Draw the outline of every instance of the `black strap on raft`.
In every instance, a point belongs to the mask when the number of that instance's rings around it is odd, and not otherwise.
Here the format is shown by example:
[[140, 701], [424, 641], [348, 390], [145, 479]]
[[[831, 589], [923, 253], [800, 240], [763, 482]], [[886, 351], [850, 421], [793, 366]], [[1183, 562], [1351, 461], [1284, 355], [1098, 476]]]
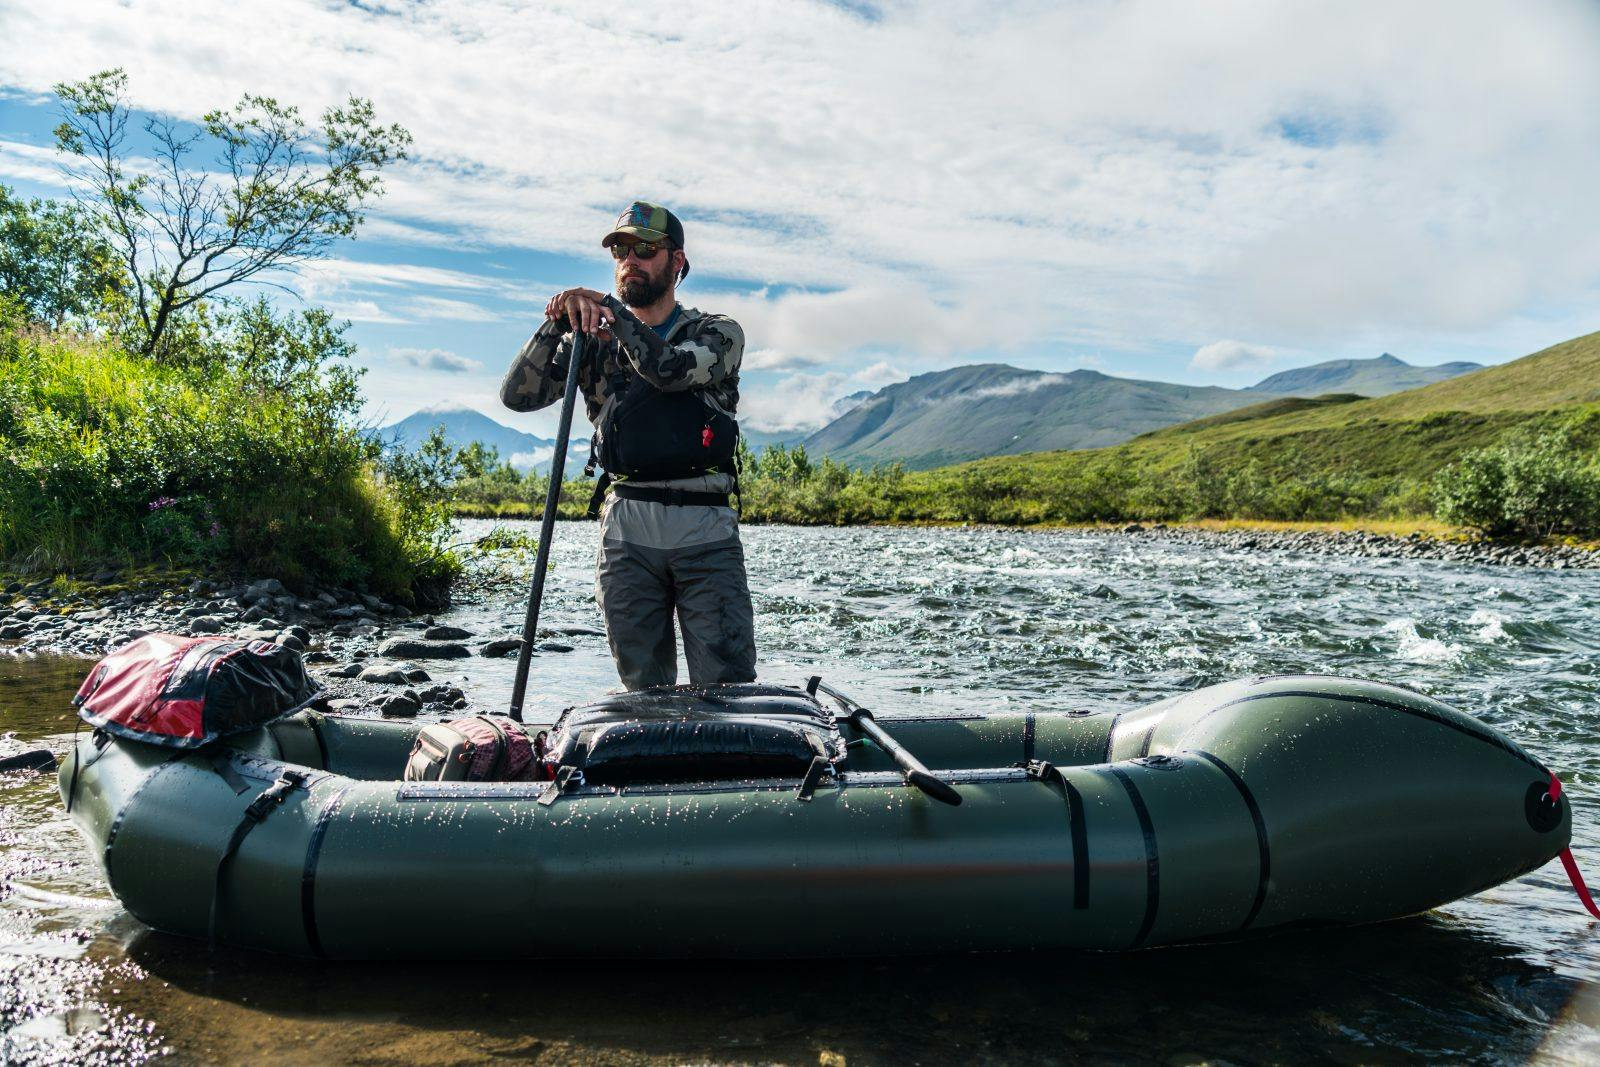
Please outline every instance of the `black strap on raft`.
[[813, 759], [796, 792], [795, 799], [802, 802], [811, 802], [816, 790], [824, 777], [834, 773], [834, 766], [824, 755], [817, 755]]
[[578, 743], [569, 757], [571, 762], [562, 764], [557, 770], [553, 779], [538, 798], [537, 803], [542, 806], [552, 806], [562, 794], [572, 791], [584, 784], [583, 771], [589, 750], [587, 743]]
[[1074, 892], [1074, 910], [1088, 909], [1089, 904], [1089, 875], [1088, 848], [1083, 803], [1080, 793], [1051, 762], [1039, 760], [1030, 760], [1022, 764], [1029, 777], [1045, 783], [1058, 792], [1067, 806], [1073, 858]]
[[234, 830], [217, 865], [208, 920], [208, 947], [215, 950], [219, 906], [226, 874], [243, 841], [258, 824], [295, 789], [302, 787], [309, 777], [306, 773], [286, 767], [278, 779], [261, 792], [245, 809], [244, 817]]

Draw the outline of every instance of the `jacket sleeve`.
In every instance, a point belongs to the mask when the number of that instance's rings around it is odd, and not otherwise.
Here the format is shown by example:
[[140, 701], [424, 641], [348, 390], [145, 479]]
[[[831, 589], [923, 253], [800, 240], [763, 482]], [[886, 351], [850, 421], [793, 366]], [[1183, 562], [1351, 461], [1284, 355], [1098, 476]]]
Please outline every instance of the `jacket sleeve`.
[[651, 329], [643, 324], [615, 296], [607, 296], [604, 303], [614, 314], [612, 330], [618, 344], [619, 355], [643, 378], [660, 391], [670, 392], [717, 386], [738, 374], [744, 346], [742, 327], [725, 316], [709, 315], [702, 319], [692, 335], [674, 345], [668, 345]]
[[564, 337], [564, 323], [550, 320], [545, 322], [523, 346], [510, 367], [502, 384], [501, 397], [505, 406], [519, 412], [534, 411], [556, 402], [562, 395], [565, 376], [554, 366], [557, 353], [564, 354], [570, 342]]

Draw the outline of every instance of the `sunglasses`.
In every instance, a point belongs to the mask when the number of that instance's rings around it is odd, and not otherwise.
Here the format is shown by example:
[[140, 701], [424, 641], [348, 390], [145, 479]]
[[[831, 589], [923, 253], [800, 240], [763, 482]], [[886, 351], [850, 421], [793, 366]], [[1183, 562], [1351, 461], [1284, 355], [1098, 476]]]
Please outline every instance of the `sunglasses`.
[[625, 259], [631, 253], [642, 261], [648, 261], [654, 258], [658, 252], [671, 249], [671, 245], [665, 242], [643, 242], [628, 244], [619, 242], [610, 246], [610, 251], [614, 259], [620, 262]]

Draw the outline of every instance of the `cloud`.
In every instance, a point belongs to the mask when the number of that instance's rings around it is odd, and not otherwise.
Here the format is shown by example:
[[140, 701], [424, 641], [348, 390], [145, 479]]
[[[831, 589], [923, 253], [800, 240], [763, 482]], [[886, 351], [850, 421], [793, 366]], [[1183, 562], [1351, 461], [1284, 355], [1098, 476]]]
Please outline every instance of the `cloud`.
[[742, 391], [739, 414], [741, 422], [753, 429], [774, 432], [810, 431], [821, 427], [835, 417], [835, 401], [846, 391], [847, 375], [836, 372], [791, 374], [770, 385]]
[[1001, 384], [962, 392], [943, 399], [962, 400], [971, 400], [1022, 395], [1060, 384], [1066, 380], [1066, 376], [1057, 374], [1038, 374], [1018, 377]]
[[502, 315], [471, 302], [445, 298], [418, 296], [410, 299], [403, 304], [403, 311], [422, 319], [470, 322], [501, 322]]
[[707, 304], [739, 320], [748, 337], [759, 337], [771, 367], [796, 367], [826, 363], [846, 353], [869, 349], [901, 349], [925, 356], [947, 356], [995, 343], [1012, 344], [1038, 336], [1045, 324], [1014, 313], [991, 316], [983, 308], [938, 302], [927, 291], [865, 285], [825, 292], [794, 290], [774, 295], [768, 289], [751, 292], [719, 292], [707, 297]]
[[0, 140], [0, 177], [31, 181], [46, 185], [62, 185], [64, 181], [59, 158], [53, 150], [16, 141]]
[[408, 324], [410, 320], [399, 317], [380, 307], [376, 302], [369, 300], [354, 300], [350, 301], [328, 301], [323, 304], [324, 308], [337, 319], [347, 319], [352, 321], [379, 324]]
[[743, 370], [779, 370], [820, 365], [825, 361], [817, 356], [794, 353], [772, 348], [763, 348], [745, 353], [740, 364]]
[[879, 361], [867, 367], [855, 375], [855, 381], [868, 389], [876, 390], [892, 384], [908, 380], [910, 375], [898, 367], [886, 361]]
[[[202, 20], [181, 0], [87, 0], [9, 7], [0, 83], [25, 95], [108, 66], [127, 66], [138, 105], [191, 119], [248, 91], [270, 93], [312, 115], [355, 90], [417, 137], [409, 160], [386, 174], [387, 197], [369, 213], [378, 238], [592, 256], [596, 237], [635, 194], [670, 202], [685, 220], [697, 284], [770, 286], [768, 293], [736, 302], [754, 347], [830, 360], [869, 350], [942, 360], [1027, 345], [1095, 346], [1109, 352], [1237, 335], [1298, 344], [1318, 335], [1399, 343], [1588, 318], [1600, 288], [1600, 202], [1592, 186], [1600, 167], [1600, 9], [1590, 0], [1552, 0], [1532, 7], [1509, 0], [1357, 0], [1326, 6], [1231, 0], [1222, 18], [1212, 6], [1159, 3], [882, 5], [868, 19], [834, 5], [751, 0], [733, 20], [717, 5], [675, 7], [668, 37], [652, 4], [596, 7], [555, 0], [533, 16], [519, 5], [459, 0], [384, 6], [281, 0], [268, 21], [250, 4], [210, 4]], [[672, 69], [652, 85], [648, 120], [641, 120], [629, 69]], [[0, 166], [41, 167], [43, 161], [7, 153]]]
[[389, 359], [419, 368], [442, 371], [449, 373], [465, 373], [479, 369], [483, 364], [479, 361], [467, 358], [446, 350], [435, 348], [424, 349], [420, 348], [393, 347], [388, 350]]
[[1280, 350], [1269, 346], [1250, 344], [1234, 340], [1222, 340], [1199, 347], [1189, 363], [1194, 369], [1215, 371], [1260, 366], [1273, 362], [1282, 357]]

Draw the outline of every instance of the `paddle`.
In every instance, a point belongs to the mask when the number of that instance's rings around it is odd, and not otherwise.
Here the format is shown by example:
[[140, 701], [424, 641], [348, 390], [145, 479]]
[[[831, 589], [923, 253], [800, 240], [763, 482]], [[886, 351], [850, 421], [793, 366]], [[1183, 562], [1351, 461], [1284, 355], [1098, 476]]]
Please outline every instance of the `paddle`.
[[953, 806], [961, 805], [962, 797], [952, 786], [935, 776], [911, 753], [900, 744], [877, 723], [872, 712], [821, 681], [820, 677], [812, 677], [806, 689], [813, 694], [820, 690], [834, 700], [846, 713], [852, 726], [869, 738], [892, 758], [901, 769], [907, 782], [915, 786], [931, 798]]
[[546, 498], [541, 520], [541, 529], [509, 712], [511, 719], [523, 722], [522, 710], [538, 623], [556, 516], [563, 480], [566, 455], [577, 391], [579, 371], [584, 353], [584, 334], [575, 327], [573, 333], [562, 404], [552, 458]]

